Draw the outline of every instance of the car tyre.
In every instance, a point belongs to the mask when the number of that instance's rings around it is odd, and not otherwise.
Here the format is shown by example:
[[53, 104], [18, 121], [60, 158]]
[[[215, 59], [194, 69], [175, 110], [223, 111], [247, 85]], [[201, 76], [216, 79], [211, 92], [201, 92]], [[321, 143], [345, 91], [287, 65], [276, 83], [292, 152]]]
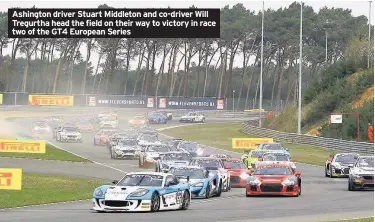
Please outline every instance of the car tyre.
[[210, 197], [210, 191], [211, 193], [210, 189], [210, 185], [208, 184], [206, 188], [205, 194], [206, 193], [205, 199], [209, 199]]
[[153, 193], [151, 199], [151, 212], [155, 212], [159, 211], [160, 207], [160, 198], [158, 194], [157, 193]]
[[353, 185], [349, 177], [348, 184], [348, 191], [354, 191]]
[[215, 196], [220, 197], [221, 196], [222, 190], [222, 182], [220, 181], [217, 193], [217, 195]]
[[327, 167], [325, 167], [325, 177], [329, 177], [327, 169]]
[[331, 178], [335, 178], [336, 177], [332, 175], [332, 167], [330, 167], [330, 173], [329, 177]]
[[183, 197], [181, 207], [180, 209], [183, 210], [187, 210], [189, 208], [190, 202], [190, 194], [189, 192], [185, 190], [183, 194]]
[[205, 118], [203, 118], [202, 121], [202, 123], [205, 123]]

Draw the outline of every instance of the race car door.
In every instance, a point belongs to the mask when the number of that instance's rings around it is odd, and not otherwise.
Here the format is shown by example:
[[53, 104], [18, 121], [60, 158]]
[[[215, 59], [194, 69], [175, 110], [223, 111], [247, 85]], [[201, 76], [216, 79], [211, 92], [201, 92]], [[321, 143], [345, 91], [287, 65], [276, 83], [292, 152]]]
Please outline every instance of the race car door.
[[163, 196], [163, 203], [164, 207], [174, 207], [176, 204], [180, 204], [182, 201], [182, 193], [183, 192], [179, 191], [179, 182], [177, 178], [177, 177], [170, 175], [168, 176], [167, 177], [165, 183], [164, 195]]

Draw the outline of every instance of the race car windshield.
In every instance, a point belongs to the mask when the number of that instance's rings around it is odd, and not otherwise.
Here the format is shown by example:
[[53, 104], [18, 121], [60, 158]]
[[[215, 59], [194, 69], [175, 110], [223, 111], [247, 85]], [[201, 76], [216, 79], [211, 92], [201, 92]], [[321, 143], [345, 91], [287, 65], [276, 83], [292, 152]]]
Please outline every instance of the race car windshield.
[[351, 164], [356, 162], [357, 156], [358, 155], [337, 155], [335, 161], [340, 163], [347, 164]]
[[224, 161], [224, 165], [226, 165], [230, 166], [231, 169], [245, 169], [245, 167], [242, 162], [236, 161]]
[[149, 142], [154, 142], [158, 141], [157, 137], [150, 135], [144, 135], [140, 137], [140, 140], [143, 140]]
[[369, 167], [373, 168], [374, 166], [374, 158], [364, 158], [360, 159], [358, 166], [361, 167]]
[[266, 150], [284, 150], [284, 148], [280, 145], [282, 144], [269, 144], [265, 145], [263, 149]]
[[209, 170], [216, 170], [218, 169], [220, 165], [218, 161], [214, 160], [198, 160], [194, 161], [194, 164], [205, 168]]
[[136, 140], [123, 140], [119, 142], [119, 145], [128, 146], [134, 146], [138, 143], [137, 142]]
[[189, 152], [195, 152], [198, 148], [198, 144], [196, 143], [184, 143], [182, 147], [184, 149], [188, 151]]
[[291, 175], [291, 172], [289, 168], [287, 167], [271, 166], [273, 167], [260, 167], [255, 170], [254, 175]]
[[174, 160], [186, 161], [190, 160], [189, 155], [185, 153], [168, 153], [164, 155], [163, 158], [164, 161], [176, 161]]
[[120, 186], [150, 186], [161, 187], [162, 185], [163, 180], [163, 176], [156, 175], [138, 174], [136, 175], [128, 175], [123, 178], [117, 185]]
[[265, 161], [289, 161], [289, 157], [288, 155], [272, 154], [267, 154], [262, 156], [264, 162]]
[[176, 169], [170, 172], [178, 177], [180, 176], [187, 177], [189, 176], [189, 179], [201, 179], [205, 178], [205, 174], [203, 170], [199, 169]]
[[67, 127], [62, 129], [64, 130], [62, 131], [71, 132], [76, 132], [77, 130], [77, 128], [73, 127]]
[[147, 151], [150, 152], [168, 152], [169, 150], [168, 146], [150, 146]]

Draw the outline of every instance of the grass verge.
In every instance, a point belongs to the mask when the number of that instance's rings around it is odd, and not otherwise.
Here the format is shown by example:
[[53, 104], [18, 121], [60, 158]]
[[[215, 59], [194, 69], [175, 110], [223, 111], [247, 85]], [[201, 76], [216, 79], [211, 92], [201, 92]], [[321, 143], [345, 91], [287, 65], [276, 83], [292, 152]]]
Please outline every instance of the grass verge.
[[374, 217], [371, 217], [367, 218], [363, 218], [359, 219], [347, 220], [331, 221], [329, 222], [374, 222]]
[[54, 160], [65, 161], [80, 162], [90, 162], [90, 161], [69, 153], [63, 150], [57, 148], [52, 145], [48, 144], [46, 144], [46, 153], [0, 153], [0, 157], [5, 157], [24, 158], [33, 159]]
[[22, 190], [18, 191], [10, 190], [0, 190], [0, 208], [7, 208], [32, 205], [61, 202], [67, 201], [82, 200], [91, 198], [93, 190], [99, 185], [103, 184], [103, 181], [78, 178], [72, 178], [60, 176], [54, 176], [37, 174], [23, 173], [23, 183]]
[[[259, 137], [246, 134], [241, 131], [242, 123], [207, 123], [209, 124], [189, 125], [191, 126], [180, 127], [163, 130], [162, 133], [175, 138], [180, 138], [186, 140], [196, 141], [202, 144], [215, 147], [222, 149], [233, 151], [238, 151], [236, 150], [232, 150], [231, 138], [254, 138]], [[323, 166], [329, 154], [334, 154], [335, 151], [318, 147], [297, 144], [283, 143], [289, 150], [292, 155], [292, 157], [296, 162], [300, 162], [305, 163]]]

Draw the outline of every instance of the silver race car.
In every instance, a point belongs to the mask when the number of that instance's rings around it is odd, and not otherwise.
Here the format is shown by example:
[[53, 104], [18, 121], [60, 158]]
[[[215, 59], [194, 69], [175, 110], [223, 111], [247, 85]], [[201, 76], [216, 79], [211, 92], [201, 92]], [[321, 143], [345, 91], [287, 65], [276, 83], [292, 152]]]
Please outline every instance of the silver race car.
[[362, 190], [374, 190], [374, 156], [360, 156], [355, 163], [353, 168], [350, 169], [349, 174], [348, 185], [348, 189], [349, 191]]
[[163, 154], [159, 160], [157, 160], [155, 168], [156, 173], [157, 172], [170, 172], [168, 171], [172, 168], [184, 166], [187, 166], [191, 160], [192, 156], [189, 153], [185, 152], [171, 151], [173, 152], [170, 152]]
[[142, 150], [139, 156], [139, 167], [142, 168], [148, 168], [155, 167], [156, 162], [160, 159], [161, 155], [162, 155], [171, 151], [169, 146], [168, 145], [158, 144], [160, 145], [155, 144], [153, 145], [147, 146], [146, 148], [142, 148]]
[[328, 159], [325, 164], [325, 176], [333, 178], [334, 177], [338, 177], [349, 176], [349, 170], [354, 164], [359, 157], [359, 154], [355, 153], [337, 153], [339, 154], [331, 155], [328, 158]]
[[138, 140], [129, 138], [127, 139], [123, 139], [119, 141], [118, 141], [117, 145], [111, 147], [111, 159], [135, 159], [139, 157], [140, 150], [137, 145], [137, 141]]

